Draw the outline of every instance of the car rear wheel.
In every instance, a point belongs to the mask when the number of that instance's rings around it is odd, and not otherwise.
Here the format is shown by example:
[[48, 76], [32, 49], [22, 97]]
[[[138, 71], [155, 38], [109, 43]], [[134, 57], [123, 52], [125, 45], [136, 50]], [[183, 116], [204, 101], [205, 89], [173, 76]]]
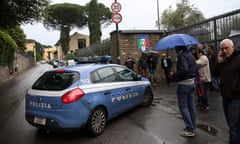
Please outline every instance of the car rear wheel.
[[143, 100], [141, 105], [144, 106], [150, 106], [152, 104], [153, 98], [153, 93], [151, 89], [149, 88], [148, 87], [145, 91]]
[[96, 107], [98, 108], [95, 108], [88, 122], [88, 126], [87, 126], [89, 131], [92, 136], [97, 136], [101, 134], [103, 132], [106, 125], [107, 119], [106, 113], [105, 109], [101, 107]]

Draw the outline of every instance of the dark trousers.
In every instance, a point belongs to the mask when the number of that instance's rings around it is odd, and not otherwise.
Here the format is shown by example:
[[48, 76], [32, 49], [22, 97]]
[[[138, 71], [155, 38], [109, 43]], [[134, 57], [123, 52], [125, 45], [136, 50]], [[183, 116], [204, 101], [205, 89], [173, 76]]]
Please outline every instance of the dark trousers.
[[208, 95], [209, 91], [208, 93], [210, 84], [209, 82], [202, 82], [203, 95], [201, 97], [198, 93], [198, 106], [204, 108], [209, 106], [208, 99]]
[[223, 106], [224, 112], [227, 122], [227, 123], [229, 127], [229, 136], [230, 136], [229, 140], [229, 144], [240, 144], [240, 99], [227, 99], [223, 98]]
[[164, 68], [164, 70], [166, 81], [167, 84], [170, 84], [171, 80], [170, 73], [170, 69], [168, 68]]

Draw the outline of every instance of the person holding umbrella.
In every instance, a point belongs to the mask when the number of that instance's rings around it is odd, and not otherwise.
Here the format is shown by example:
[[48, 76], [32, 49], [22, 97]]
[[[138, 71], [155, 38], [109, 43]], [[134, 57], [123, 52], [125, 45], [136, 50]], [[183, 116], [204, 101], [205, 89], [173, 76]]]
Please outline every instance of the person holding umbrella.
[[153, 85], [155, 88], [157, 85], [156, 70], [157, 67], [158, 57], [157, 53], [153, 52], [152, 51], [149, 57], [148, 58], [148, 62], [147, 60], [149, 72], [149, 79], [150, 81]]
[[186, 137], [192, 137], [196, 135], [196, 119], [195, 98], [194, 93], [195, 89], [194, 78], [195, 80], [196, 73], [195, 58], [192, 53], [192, 45], [197, 45], [200, 43], [195, 38], [189, 35], [185, 34], [171, 34], [159, 40], [159, 41], [154, 48], [154, 50], [164, 50], [172, 48], [175, 48], [177, 55], [177, 64], [176, 71], [175, 73], [171, 73], [171, 78], [175, 81], [177, 82], [177, 96], [179, 108], [181, 114], [183, 118], [185, 124], [185, 128], [184, 129], [180, 134], [181, 136]]
[[172, 76], [173, 80], [177, 82], [177, 93], [179, 109], [184, 121], [185, 125], [184, 131], [180, 133], [181, 136], [186, 137], [192, 137], [196, 135], [196, 119], [195, 98], [194, 93], [195, 89], [195, 85], [194, 82], [196, 66], [195, 68], [195, 58], [191, 52], [191, 50], [185, 46], [178, 46], [176, 47], [177, 57], [177, 66], [176, 71]]
[[147, 78], [148, 78], [148, 57], [149, 57], [148, 53], [142, 52], [142, 54], [139, 60], [138, 65], [138, 70], [141, 75]]

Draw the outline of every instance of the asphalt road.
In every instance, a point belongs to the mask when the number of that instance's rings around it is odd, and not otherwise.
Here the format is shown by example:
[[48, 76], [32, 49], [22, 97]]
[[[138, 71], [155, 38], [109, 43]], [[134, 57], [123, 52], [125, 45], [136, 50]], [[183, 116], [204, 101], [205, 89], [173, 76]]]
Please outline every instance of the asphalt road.
[[0, 120], [0, 141], [4, 144], [51, 144], [57, 143], [58, 144], [107, 144], [228, 144], [228, 132], [221, 104], [221, 97], [219, 93], [215, 92], [211, 92], [209, 96], [209, 101], [211, 108], [207, 111], [197, 111], [197, 124], [198, 128], [197, 135], [193, 138], [182, 138], [179, 134], [184, 126], [181, 116], [180, 116], [176, 99], [176, 92], [175, 94], [176, 85], [172, 83], [169, 87], [161, 84], [154, 88], [155, 97], [152, 106], [146, 108], [138, 107], [110, 121], [107, 126], [103, 134], [97, 137], [89, 137], [84, 130], [75, 131], [70, 133], [52, 133], [54, 132], [47, 133], [39, 131], [37, 128], [33, 127], [26, 122], [24, 118], [25, 108], [25, 104], [24, 102], [26, 89], [45, 71], [52, 68], [49, 64], [38, 64], [33, 68], [26, 72], [12, 79], [7, 81], [0, 85], [0, 111], [1, 115]]

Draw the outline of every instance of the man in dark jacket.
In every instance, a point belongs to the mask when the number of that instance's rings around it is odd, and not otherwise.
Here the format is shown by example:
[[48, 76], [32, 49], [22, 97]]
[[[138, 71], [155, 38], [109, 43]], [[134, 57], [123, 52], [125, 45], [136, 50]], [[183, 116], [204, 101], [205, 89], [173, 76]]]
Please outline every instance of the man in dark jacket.
[[217, 58], [216, 60], [216, 55], [214, 51], [214, 47], [211, 45], [209, 46], [208, 47], [208, 54], [207, 56], [209, 60], [209, 63], [211, 75], [211, 81], [210, 90], [217, 91], [219, 91], [218, 82], [218, 78], [215, 73], [215, 68], [216, 62]]
[[148, 64], [147, 63], [148, 59], [148, 55], [146, 53], [142, 52], [142, 54], [139, 60], [138, 65], [138, 70], [140, 74], [143, 74], [141, 75], [147, 78], [148, 78]]
[[172, 66], [172, 62], [170, 58], [168, 57], [166, 53], [163, 53], [162, 55], [161, 64], [162, 69], [163, 68], [165, 75], [167, 85], [169, 85], [171, 81], [170, 80], [170, 74]]
[[192, 55], [191, 50], [186, 47], [176, 47], [177, 57], [177, 66], [176, 71], [172, 76], [174, 80], [178, 83], [177, 89], [177, 93], [179, 109], [183, 118], [185, 125], [184, 131], [180, 133], [181, 136], [188, 137], [192, 137], [196, 135], [196, 113], [195, 104], [194, 89], [195, 91], [194, 85], [195, 69], [196, 71], [195, 62], [195, 57]]
[[151, 53], [151, 54], [148, 58], [148, 62], [147, 60], [148, 65], [149, 75], [149, 79], [153, 86], [156, 87], [157, 85], [156, 69], [157, 68], [158, 56], [154, 55], [157, 53], [153, 54], [155, 53]]
[[134, 66], [135, 62], [134, 57], [133, 59], [132, 54], [128, 53], [128, 55], [125, 61], [125, 66], [129, 68], [130, 69], [134, 70]]
[[220, 50], [218, 53], [217, 59], [216, 70], [217, 73], [220, 77], [220, 89], [223, 99], [223, 107], [229, 129], [230, 141], [229, 139], [230, 144], [240, 144], [240, 52], [235, 51], [235, 48], [233, 43], [232, 40], [228, 39], [224, 39], [220, 44]]

